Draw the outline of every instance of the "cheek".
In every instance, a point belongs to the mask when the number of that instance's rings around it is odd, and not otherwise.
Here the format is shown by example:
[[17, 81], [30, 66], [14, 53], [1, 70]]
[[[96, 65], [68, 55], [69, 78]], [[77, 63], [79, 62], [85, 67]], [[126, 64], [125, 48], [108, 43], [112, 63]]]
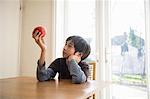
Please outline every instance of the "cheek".
[[69, 52], [72, 54], [76, 53], [75, 52], [75, 50], [73, 49]]
[[74, 49], [68, 49], [67, 51], [68, 55], [73, 55], [75, 51]]

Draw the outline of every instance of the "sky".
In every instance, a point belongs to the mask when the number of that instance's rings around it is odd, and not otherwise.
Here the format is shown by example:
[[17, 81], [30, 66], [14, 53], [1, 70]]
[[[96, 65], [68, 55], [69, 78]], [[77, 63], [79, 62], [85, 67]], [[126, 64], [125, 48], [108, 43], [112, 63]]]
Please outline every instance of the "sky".
[[[137, 35], [144, 37], [145, 27], [145, 22], [144, 18], [145, 20], [144, 11], [144, 0], [129, 0], [131, 1], [127, 0], [128, 1], [122, 0], [112, 0], [111, 5], [111, 33], [114, 35], [119, 35], [125, 33], [123, 32], [127, 32], [128, 33], [130, 29], [130, 27], [135, 30], [136, 30]], [[142, 34], [142, 35], [140, 34], [141, 32]]]

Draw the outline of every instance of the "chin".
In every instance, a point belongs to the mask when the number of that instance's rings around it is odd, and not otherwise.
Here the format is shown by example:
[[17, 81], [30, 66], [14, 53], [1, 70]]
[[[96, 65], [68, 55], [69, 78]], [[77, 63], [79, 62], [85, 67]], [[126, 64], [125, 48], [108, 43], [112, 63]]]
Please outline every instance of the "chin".
[[69, 55], [63, 52], [62, 54], [63, 58], [68, 58], [69, 56]]
[[67, 58], [68, 56], [63, 54], [63, 58]]

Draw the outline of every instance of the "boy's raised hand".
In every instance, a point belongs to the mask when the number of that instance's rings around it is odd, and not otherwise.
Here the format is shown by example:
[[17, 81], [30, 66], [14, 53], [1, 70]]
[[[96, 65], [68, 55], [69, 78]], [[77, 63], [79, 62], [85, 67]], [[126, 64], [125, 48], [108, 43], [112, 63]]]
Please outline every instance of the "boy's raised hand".
[[46, 46], [43, 38], [41, 34], [40, 36], [41, 33], [39, 31], [35, 31], [35, 32], [32, 36], [37, 44], [38, 44], [41, 49], [42, 50], [46, 50], [47, 48], [47, 46]]

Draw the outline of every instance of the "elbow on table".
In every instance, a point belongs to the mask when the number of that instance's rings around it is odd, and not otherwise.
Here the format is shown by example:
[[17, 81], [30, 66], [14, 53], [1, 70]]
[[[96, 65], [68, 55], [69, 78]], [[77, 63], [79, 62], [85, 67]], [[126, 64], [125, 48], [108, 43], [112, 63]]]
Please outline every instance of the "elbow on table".
[[41, 82], [45, 81], [45, 79], [41, 78], [37, 78], [38, 81]]
[[37, 80], [40, 82], [46, 81], [50, 80], [46, 77], [44, 77], [40, 76], [42, 77], [37, 76]]
[[78, 84], [86, 82], [86, 79], [78, 78], [72, 78], [72, 83]]

